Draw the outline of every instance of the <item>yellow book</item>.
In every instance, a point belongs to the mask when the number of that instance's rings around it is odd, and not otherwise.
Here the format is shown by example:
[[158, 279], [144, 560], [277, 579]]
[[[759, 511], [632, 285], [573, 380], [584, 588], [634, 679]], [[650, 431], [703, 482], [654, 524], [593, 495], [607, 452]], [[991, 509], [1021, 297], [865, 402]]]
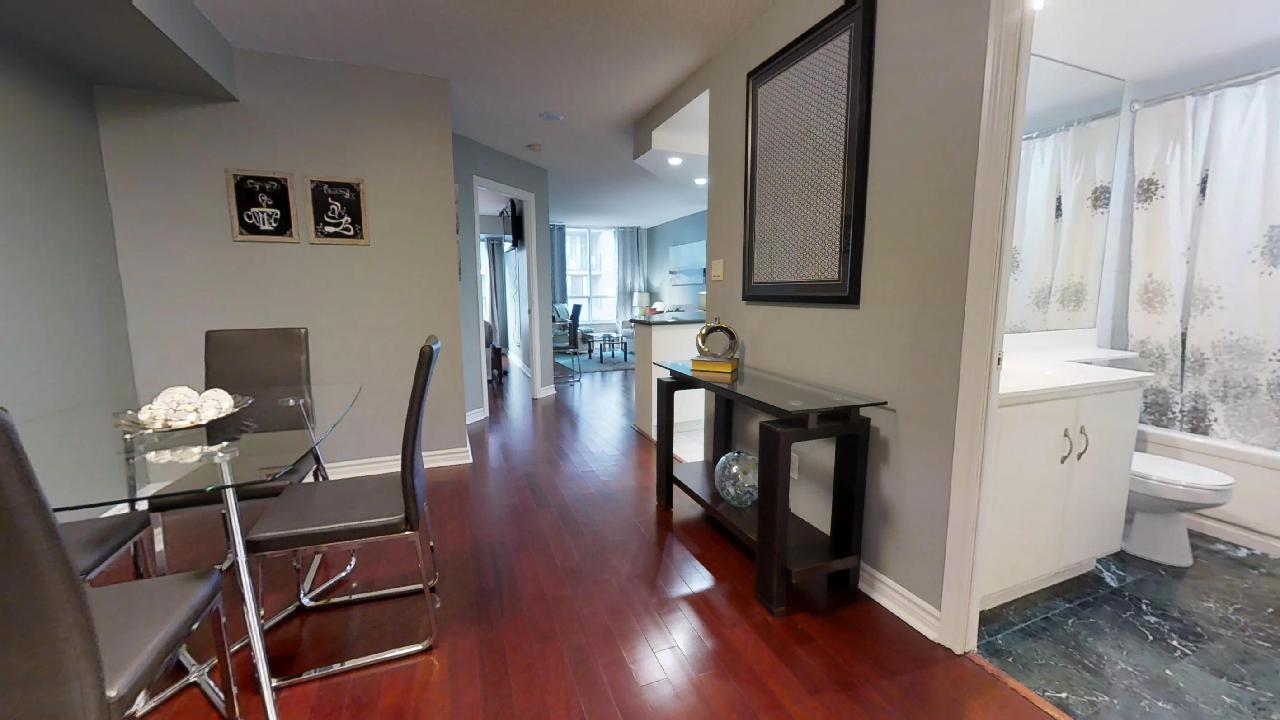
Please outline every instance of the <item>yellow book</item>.
[[699, 356], [691, 359], [691, 367], [692, 371], [705, 372], [734, 373], [738, 368], [738, 358], [734, 357], [730, 358], [723, 358]]

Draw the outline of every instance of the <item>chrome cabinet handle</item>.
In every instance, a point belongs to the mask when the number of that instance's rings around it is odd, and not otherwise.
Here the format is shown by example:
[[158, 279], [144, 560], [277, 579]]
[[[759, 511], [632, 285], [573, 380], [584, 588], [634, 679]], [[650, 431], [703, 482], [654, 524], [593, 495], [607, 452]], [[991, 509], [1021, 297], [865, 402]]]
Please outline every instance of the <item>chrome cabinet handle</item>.
[[1079, 431], [1084, 440], [1085, 446], [1076, 456], [1077, 461], [1081, 460], [1084, 455], [1088, 452], [1090, 445], [1090, 440], [1085, 426], [1081, 425]]
[[1074, 442], [1068, 428], [1064, 428], [1063, 437], [1068, 440], [1068, 451], [1060, 459], [1060, 464], [1064, 464], [1074, 453]]

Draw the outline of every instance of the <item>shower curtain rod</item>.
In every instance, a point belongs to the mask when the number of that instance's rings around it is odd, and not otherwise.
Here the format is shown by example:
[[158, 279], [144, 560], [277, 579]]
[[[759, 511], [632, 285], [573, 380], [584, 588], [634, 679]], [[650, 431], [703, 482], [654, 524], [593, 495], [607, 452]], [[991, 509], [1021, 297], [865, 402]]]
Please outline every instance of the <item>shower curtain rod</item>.
[[1130, 111], [1135, 112], [1143, 108], [1180, 98], [1253, 83], [1280, 73], [1280, 66], [1266, 70], [1259, 71], [1228, 80], [1203, 84], [1188, 90], [1171, 93], [1150, 99], [1130, 102]]
[[1027, 133], [1022, 136], [1022, 140], [1036, 139], [1056, 134], [1064, 131], [1073, 127], [1085, 125], [1098, 120], [1113, 116], [1119, 115], [1120, 110], [1109, 110], [1094, 115], [1078, 119], [1049, 128], [1031, 133]]

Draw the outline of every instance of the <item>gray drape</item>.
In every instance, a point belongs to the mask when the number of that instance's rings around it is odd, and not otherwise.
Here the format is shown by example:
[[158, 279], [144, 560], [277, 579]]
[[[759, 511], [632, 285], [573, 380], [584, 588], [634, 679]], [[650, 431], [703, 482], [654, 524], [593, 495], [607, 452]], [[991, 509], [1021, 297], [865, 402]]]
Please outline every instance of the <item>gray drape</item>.
[[552, 271], [553, 282], [552, 293], [553, 303], [567, 303], [567, 291], [565, 233], [565, 225], [553, 224], [550, 228]]
[[507, 337], [505, 278], [505, 268], [503, 246], [502, 239], [495, 241], [488, 241], [484, 243], [489, 263], [489, 287], [490, 315], [494, 329], [494, 345], [501, 348], [508, 348]]
[[643, 292], [646, 288], [646, 251], [640, 237], [639, 227], [620, 227], [614, 230], [617, 241], [618, 272], [617, 277], [616, 320], [620, 330], [625, 327], [625, 323], [633, 314], [632, 301], [634, 292]]

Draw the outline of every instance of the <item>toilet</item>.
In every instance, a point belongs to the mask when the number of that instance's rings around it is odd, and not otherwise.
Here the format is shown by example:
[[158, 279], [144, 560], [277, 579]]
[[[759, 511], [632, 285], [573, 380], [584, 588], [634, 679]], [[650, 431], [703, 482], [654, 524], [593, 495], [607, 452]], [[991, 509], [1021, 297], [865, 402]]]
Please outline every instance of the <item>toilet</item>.
[[1225, 473], [1181, 460], [1135, 451], [1131, 466], [1130, 487], [1122, 549], [1129, 554], [1154, 562], [1177, 567], [1189, 567], [1194, 563], [1184, 514], [1223, 505], [1231, 499], [1234, 479]]

